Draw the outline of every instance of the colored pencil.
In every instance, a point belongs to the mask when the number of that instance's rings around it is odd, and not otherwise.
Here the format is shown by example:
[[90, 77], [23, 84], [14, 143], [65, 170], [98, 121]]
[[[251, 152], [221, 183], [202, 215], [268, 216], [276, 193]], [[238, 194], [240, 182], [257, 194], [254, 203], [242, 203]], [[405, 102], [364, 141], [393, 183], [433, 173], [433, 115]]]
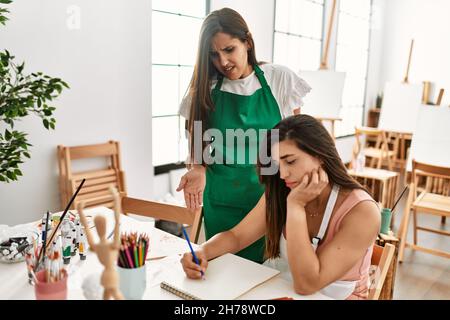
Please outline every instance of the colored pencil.
[[137, 268], [143, 266], [145, 263], [148, 250], [148, 238], [146, 234], [138, 234], [135, 232], [130, 233], [126, 233], [121, 235], [121, 244], [120, 248], [119, 253], [118, 265], [125, 268]]

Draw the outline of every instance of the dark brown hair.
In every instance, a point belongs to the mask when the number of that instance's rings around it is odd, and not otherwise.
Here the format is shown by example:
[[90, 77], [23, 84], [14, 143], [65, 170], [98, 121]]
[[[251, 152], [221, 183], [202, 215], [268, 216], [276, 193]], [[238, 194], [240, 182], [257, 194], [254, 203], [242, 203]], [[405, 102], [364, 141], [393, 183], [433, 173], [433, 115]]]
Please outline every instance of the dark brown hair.
[[[210, 54], [212, 39], [218, 32], [229, 34], [231, 37], [236, 38], [243, 42], [247, 41], [249, 45], [248, 56], [248, 63], [253, 66], [258, 63], [256, 58], [254, 41], [245, 21], [239, 13], [229, 8], [224, 8], [212, 12], [207, 16], [203, 22], [200, 33], [197, 55], [193, 73], [190, 83], [188, 93], [191, 97], [190, 114], [188, 122], [190, 153], [190, 161], [195, 164], [199, 159], [194, 159], [194, 139], [201, 139], [202, 143], [202, 150], [204, 150], [207, 144], [202, 138], [205, 131], [208, 127], [207, 120], [207, 113], [214, 110], [214, 106], [211, 96], [211, 86], [212, 80], [220, 75], [218, 70], [215, 67], [211, 59]], [[194, 137], [194, 121], [202, 121], [202, 136]]]
[[[362, 189], [366, 191], [360, 184], [349, 175], [336, 149], [333, 139], [323, 125], [313, 117], [301, 114], [289, 117], [278, 123], [274, 128], [279, 130], [278, 134], [279, 142], [289, 140], [294, 142], [299, 149], [316, 158], [323, 162], [322, 167], [327, 174], [330, 183], [339, 185], [342, 189]], [[262, 165], [259, 161], [258, 166], [260, 180], [265, 186], [266, 214], [266, 245], [265, 254], [267, 258], [274, 258], [279, 256], [279, 242], [281, 234], [286, 222], [286, 199], [290, 191], [280, 177], [279, 169], [275, 175], [262, 175], [260, 169], [269, 165]], [[266, 139], [268, 156], [271, 157], [271, 147], [276, 141], [272, 142], [270, 132], [269, 132]]]

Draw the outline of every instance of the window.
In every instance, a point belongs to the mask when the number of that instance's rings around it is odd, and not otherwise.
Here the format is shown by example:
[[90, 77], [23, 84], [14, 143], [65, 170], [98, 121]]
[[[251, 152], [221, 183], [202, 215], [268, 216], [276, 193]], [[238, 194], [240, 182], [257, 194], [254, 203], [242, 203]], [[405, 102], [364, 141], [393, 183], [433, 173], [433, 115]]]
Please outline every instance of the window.
[[295, 72], [302, 70], [316, 70], [320, 67], [323, 26], [324, 0], [275, 0], [275, 22], [274, 39], [273, 62], [277, 64], [285, 65]]
[[159, 166], [184, 161], [188, 153], [187, 141], [184, 132], [184, 119], [178, 115], [179, 105], [187, 89], [193, 70], [198, 42], [198, 37], [201, 25], [207, 11], [206, 0], [152, 0], [152, 132], [153, 154], [153, 166]]
[[338, 20], [336, 56], [336, 71], [341, 71], [346, 72], [346, 77], [342, 101], [342, 107], [340, 117], [344, 120], [336, 123], [336, 137], [353, 134], [355, 126], [362, 125], [364, 108], [369, 52], [371, 13], [371, 0], [340, 0], [340, 4]]

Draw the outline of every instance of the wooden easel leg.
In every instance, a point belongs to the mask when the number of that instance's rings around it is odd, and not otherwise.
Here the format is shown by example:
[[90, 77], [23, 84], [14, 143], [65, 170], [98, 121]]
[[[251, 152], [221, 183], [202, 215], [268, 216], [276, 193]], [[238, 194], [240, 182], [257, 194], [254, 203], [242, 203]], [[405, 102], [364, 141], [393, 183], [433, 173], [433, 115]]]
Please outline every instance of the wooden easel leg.
[[413, 210], [413, 230], [414, 228], [413, 241], [414, 245], [417, 245], [417, 211], [415, 210]]
[[399, 228], [397, 237], [400, 241], [399, 246], [398, 261], [401, 263], [403, 260], [403, 256], [404, 250], [406, 243], [406, 239], [409, 221], [410, 212], [410, 208], [412, 203], [413, 196], [412, 185], [410, 186], [409, 192], [407, 201], [404, 212], [404, 215], [402, 219], [401, 224]]
[[383, 208], [390, 208], [388, 207], [387, 198], [388, 198], [387, 183], [389, 182], [385, 181], [380, 183], [382, 184], [382, 194], [380, 198], [381, 198], [381, 202], [383, 206]]

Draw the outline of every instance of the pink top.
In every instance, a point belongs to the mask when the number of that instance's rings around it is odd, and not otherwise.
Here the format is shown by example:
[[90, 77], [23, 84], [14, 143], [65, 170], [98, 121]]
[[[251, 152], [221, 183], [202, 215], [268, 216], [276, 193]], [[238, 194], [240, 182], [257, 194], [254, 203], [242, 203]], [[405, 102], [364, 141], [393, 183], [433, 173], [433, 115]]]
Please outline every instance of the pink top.
[[[328, 244], [333, 239], [335, 234], [339, 231], [340, 225], [343, 219], [351, 209], [361, 202], [364, 201], [372, 201], [376, 203], [368, 193], [360, 189], [354, 189], [345, 199], [339, 208], [333, 214], [330, 219], [325, 238], [320, 243], [317, 249], [317, 253]], [[369, 286], [369, 270], [371, 263], [371, 258], [373, 249], [373, 245], [367, 248], [365, 255], [341, 278], [338, 280], [345, 281], [357, 281], [354, 291], [347, 299], [349, 300], [362, 299], [367, 299]]]

